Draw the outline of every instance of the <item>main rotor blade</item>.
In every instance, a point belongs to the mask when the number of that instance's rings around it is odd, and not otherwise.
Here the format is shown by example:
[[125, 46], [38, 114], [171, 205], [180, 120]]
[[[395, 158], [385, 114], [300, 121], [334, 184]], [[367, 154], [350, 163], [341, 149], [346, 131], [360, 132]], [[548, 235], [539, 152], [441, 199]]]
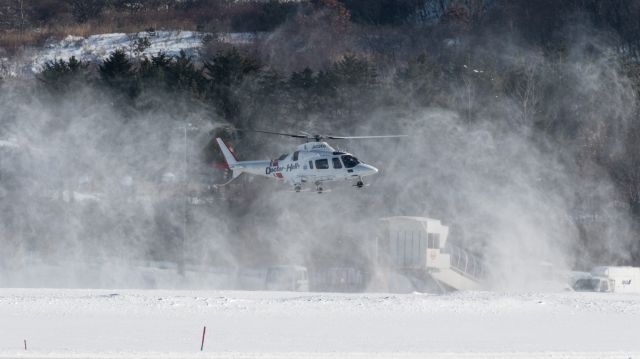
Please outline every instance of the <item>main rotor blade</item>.
[[242, 129], [237, 129], [240, 131], [249, 132], [253, 132], [271, 134], [285, 136], [297, 138], [303, 138], [307, 139], [312, 137], [306, 135], [294, 134], [285, 133], [268, 131], [249, 129], [248, 130]]
[[326, 138], [333, 139], [368, 139], [387, 138], [393, 138], [408, 137], [408, 135], [380, 135], [378, 136], [325, 136]]
[[270, 134], [298, 138], [308, 139], [318, 141], [325, 139], [370, 139], [393, 138], [408, 137], [408, 135], [388, 135], [366, 136], [338, 136], [311, 134], [307, 132], [303, 131], [299, 132], [302, 134], [295, 134], [279, 132], [269, 131], [250, 129], [237, 129], [235, 130], [246, 132], [252, 132]]

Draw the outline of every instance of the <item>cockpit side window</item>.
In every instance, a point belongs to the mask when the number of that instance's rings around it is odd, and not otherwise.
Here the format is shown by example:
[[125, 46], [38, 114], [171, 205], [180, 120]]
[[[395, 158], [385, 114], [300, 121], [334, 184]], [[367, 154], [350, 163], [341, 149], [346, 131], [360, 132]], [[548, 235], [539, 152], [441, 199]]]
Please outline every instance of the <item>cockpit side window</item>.
[[332, 157], [333, 167], [335, 169], [341, 169], [342, 167], [342, 165], [339, 158], [338, 157], [334, 157], [333, 159]]
[[328, 169], [329, 167], [328, 159], [320, 159], [315, 161], [316, 169]]
[[343, 155], [341, 158], [346, 168], [352, 168], [356, 166], [359, 162], [356, 158], [350, 155]]
[[293, 154], [293, 161], [298, 161], [299, 151], [295, 151]]
[[289, 154], [285, 154], [281, 155], [278, 159], [279, 160], [284, 160], [288, 155]]

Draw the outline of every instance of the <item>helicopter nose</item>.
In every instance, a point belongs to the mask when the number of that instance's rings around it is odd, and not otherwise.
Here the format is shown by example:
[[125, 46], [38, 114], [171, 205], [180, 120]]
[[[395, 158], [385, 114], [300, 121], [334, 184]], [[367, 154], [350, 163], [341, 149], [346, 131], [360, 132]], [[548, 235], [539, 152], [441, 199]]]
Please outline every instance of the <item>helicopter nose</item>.
[[366, 176], [376, 174], [378, 171], [378, 169], [370, 165], [364, 164], [363, 165], [362, 163], [358, 165], [361, 176]]

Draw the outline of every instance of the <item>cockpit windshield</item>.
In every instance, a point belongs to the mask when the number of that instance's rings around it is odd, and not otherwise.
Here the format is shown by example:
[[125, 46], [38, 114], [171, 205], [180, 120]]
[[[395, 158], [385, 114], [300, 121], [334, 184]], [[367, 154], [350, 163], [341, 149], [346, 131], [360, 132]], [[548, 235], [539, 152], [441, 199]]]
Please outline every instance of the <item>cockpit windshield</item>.
[[281, 155], [278, 159], [279, 160], [283, 160], [289, 155], [285, 153], [286, 154]]
[[354, 157], [350, 155], [344, 155], [341, 157], [345, 167], [348, 168], [352, 168], [359, 164], [360, 163], [357, 158]]

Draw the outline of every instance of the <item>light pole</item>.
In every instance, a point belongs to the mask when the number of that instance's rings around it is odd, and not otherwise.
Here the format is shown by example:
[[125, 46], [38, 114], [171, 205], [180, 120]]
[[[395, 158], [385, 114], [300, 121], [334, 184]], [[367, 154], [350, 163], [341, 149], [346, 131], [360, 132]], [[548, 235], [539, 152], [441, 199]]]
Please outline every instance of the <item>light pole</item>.
[[178, 272], [180, 275], [184, 275], [185, 267], [185, 252], [186, 244], [189, 238], [188, 225], [189, 187], [189, 150], [188, 131], [193, 130], [197, 130], [197, 127], [186, 121], [183, 127], [184, 153], [184, 160], [183, 189], [183, 210], [182, 233], [180, 241], [180, 251], [178, 263]]

